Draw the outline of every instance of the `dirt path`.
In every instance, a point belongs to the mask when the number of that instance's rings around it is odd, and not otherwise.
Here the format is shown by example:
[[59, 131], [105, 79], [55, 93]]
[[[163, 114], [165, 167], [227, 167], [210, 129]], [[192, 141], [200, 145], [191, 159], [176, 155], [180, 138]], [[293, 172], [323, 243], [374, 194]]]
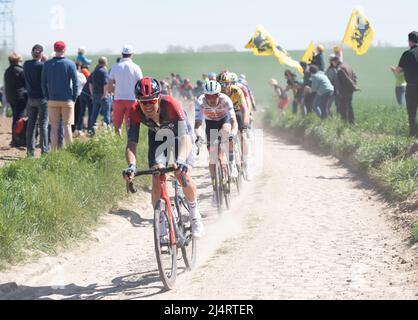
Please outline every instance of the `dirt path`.
[[11, 131], [12, 120], [11, 118], [1, 117], [0, 115], [0, 168], [6, 164], [17, 160], [26, 156], [26, 148], [11, 148], [9, 145], [11, 141], [11, 135], [12, 129]]
[[246, 185], [245, 192], [234, 200], [232, 210], [219, 218], [210, 206], [210, 190], [204, 156], [200, 158], [195, 173], [200, 189], [201, 210], [209, 215], [206, 219], [206, 237], [199, 242], [198, 267], [192, 273], [181, 269], [176, 288], [166, 293], [159, 278], [153, 251], [151, 209], [139, 198], [135, 203], [123, 204], [120, 210], [105, 216], [103, 224], [93, 235], [91, 240], [85, 242], [78, 248], [55, 257], [46, 257], [33, 264], [14, 268], [0, 275], [0, 299], [264, 299], [418, 299], [418, 281], [417, 246], [409, 249], [404, 240], [406, 235], [394, 229], [389, 210], [384, 203], [332, 157], [321, 157], [272, 137], [265, 135], [263, 165], [253, 182]]

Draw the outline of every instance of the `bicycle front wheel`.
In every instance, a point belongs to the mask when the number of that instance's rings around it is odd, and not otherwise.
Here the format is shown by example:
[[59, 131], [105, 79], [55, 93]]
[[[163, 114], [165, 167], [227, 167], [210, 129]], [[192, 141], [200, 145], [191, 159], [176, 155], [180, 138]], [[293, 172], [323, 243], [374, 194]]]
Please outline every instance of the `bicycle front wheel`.
[[171, 241], [170, 233], [171, 225], [174, 229], [173, 220], [168, 219], [167, 207], [166, 202], [160, 199], [157, 204], [154, 210], [154, 238], [155, 250], [160, 278], [163, 283], [165, 288], [169, 290], [173, 288], [177, 274], [177, 249], [176, 244]]

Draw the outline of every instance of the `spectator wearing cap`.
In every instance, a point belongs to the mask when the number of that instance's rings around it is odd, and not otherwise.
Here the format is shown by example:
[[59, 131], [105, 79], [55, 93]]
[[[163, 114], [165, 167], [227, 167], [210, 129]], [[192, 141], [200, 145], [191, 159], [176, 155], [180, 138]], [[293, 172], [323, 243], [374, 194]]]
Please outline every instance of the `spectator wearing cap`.
[[125, 117], [125, 123], [128, 124], [128, 111], [135, 105], [136, 101], [134, 90], [135, 85], [143, 76], [141, 68], [136, 64], [132, 60], [134, 52], [131, 45], [125, 45], [122, 51], [122, 58], [119, 62], [112, 66], [109, 76], [108, 88], [109, 92], [114, 92], [113, 111], [113, 122], [116, 133], [120, 136], [122, 132], [121, 128], [123, 123]]
[[395, 71], [397, 74], [404, 73], [406, 84], [407, 82], [406, 91], [406, 102], [408, 114], [409, 122], [409, 136], [414, 137], [418, 135], [418, 130], [417, 126], [416, 117], [418, 105], [418, 32], [413, 30], [408, 36], [409, 45], [410, 49], [404, 52], [400, 59], [398, 66]]
[[9, 62], [9, 66], [6, 70], [4, 76], [4, 81], [6, 98], [11, 107], [13, 115], [12, 126], [12, 140], [10, 146], [15, 147], [20, 146], [20, 143], [18, 146], [15, 129], [17, 121], [23, 117], [26, 106], [27, 100], [27, 93], [25, 85], [25, 80], [24, 73], [22, 65], [22, 58], [20, 54], [13, 52], [8, 58]]
[[40, 142], [42, 155], [48, 152], [48, 126], [49, 122], [48, 117], [48, 105], [42, 90], [41, 79], [44, 62], [42, 62], [43, 52], [43, 47], [37, 44], [32, 49], [32, 59], [25, 62], [23, 67], [26, 83], [26, 87], [28, 94], [28, 101], [27, 106], [28, 120], [26, 132], [26, 140], [27, 154], [29, 157], [34, 156], [36, 141], [36, 125], [38, 122], [40, 130]]
[[107, 66], [108, 62], [106, 57], [102, 57], [98, 59], [98, 64], [94, 70], [91, 75], [91, 90], [93, 99], [93, 113], [90, 119], [89, 127], [88, 129], [91, 134], [94, 134], [95, 130], [95, 126], [100, 110], [104, 118], [104, 122], [109, 126], [111, 122], [110, 115], [110, 109], [111, 105], [110, 96], [108, 93], [108, 88], [107, 86], [109, 77], [108, 75]]
[[72, 143], [73, 139], [71, 125], [74, 124], [74, 104], [76, 100], [79, 86], [75, 63], [65, 57], [66, 46], [64, 42], [59, 41], [54, 44], [55, 57], [45, 62], [42, 74], [42, 86], [43, 92], [48, 102], [48, 106], [49, 118], [51, 126], [51, 149], [54, 151], [58, 149], [58, 130], [61, 118], [64, 129], [64, 139], [66, 145]]
[[339, 56], [335, 56], [330, 59], [332, 64], [337, 70], [337, 75], [335, 79], [335, 90], [338, 96], [339, 106], [340, 111], [342, 119], [347, 123], [354, 124], [355, 119], [354, 115], [353, 104], [352, 106], [353, 96], [354, 92], [359, 90], [357, 87], [357, 77], [352, 68], [347, 64], [341, 62]]

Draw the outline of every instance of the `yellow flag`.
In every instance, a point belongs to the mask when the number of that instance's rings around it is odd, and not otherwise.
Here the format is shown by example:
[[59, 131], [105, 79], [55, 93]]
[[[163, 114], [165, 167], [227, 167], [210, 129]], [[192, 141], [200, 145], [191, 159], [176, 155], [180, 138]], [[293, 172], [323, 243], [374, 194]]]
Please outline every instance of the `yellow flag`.
[[302, 61], [308, 64], [308, 65], [311, 64], [316, 54], [315, 49], [314, 42], [313, 44], [312, 40], [309, 46], [302, 57], [301, 60]]
[[273, 55], [273, 49], [275, 45], [275, 43], [271, 36], [269, 35], [261, 25], [259, 25], [256, 29], [255, 33], [245, 47], [245, 48], [250, 49], [252, 49], [254, 55]]
[[303, 70], [299, 63], [291, 58], [285, 49], [277, 45], [275, 41], [267, 31], [260, 25], [258, 25], [254, 34], [250, 40], [244, 47], [248, 49], [252, 49], [254, 55], [261, 55], [263, 56], [274, 55], [279, 62], [279, 63], [288, 65], [295, 68], [303, 75]]
[[371, 45], [372, 41], [374, 37], [374, 30], [369, 20], [357, 9], [353, 9], [343, 40], [343, 43], [352, 48], [358, 55], [362, 55], [366, 53]]

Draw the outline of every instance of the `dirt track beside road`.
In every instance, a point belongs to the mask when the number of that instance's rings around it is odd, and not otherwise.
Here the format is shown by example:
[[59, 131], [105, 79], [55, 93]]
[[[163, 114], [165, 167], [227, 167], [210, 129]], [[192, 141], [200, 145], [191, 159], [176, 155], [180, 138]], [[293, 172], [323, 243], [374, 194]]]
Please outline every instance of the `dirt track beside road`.
[[194, 175], [199, 187], [201, 211], [205, 213], [206, 235], [199, 243], [198, 267], [192, 272], [186, 272], [182, 267], [174, 290], [166, 292], [160, 282], [154, 254], [152, 231], [152, 211], [149, 205], [149, 195], [144, 194], [133, 202], [122, 203], [120, 209], [105, 216], [101, 224], [88, 241], [84, 241], [80, 246], [54, 257], [45, 257], [29, 265], [16, 267], [0, 275], [0, 299], [309, 299], [418, 299], [418, 282], [417, 247], [408, 247], [405, 233], [395, 230], [390, 208], [356, 176], [350, 172], [331, 156], [320, 156], [266, 134], [263, 140], [258, 142], [263, 148], [262, 164], [253, 182], [247, 183], [244, 192], [233, 200], [232, 209], [219, 218], [210, 204], [211, 188], [204, 154], [200, 157]]

